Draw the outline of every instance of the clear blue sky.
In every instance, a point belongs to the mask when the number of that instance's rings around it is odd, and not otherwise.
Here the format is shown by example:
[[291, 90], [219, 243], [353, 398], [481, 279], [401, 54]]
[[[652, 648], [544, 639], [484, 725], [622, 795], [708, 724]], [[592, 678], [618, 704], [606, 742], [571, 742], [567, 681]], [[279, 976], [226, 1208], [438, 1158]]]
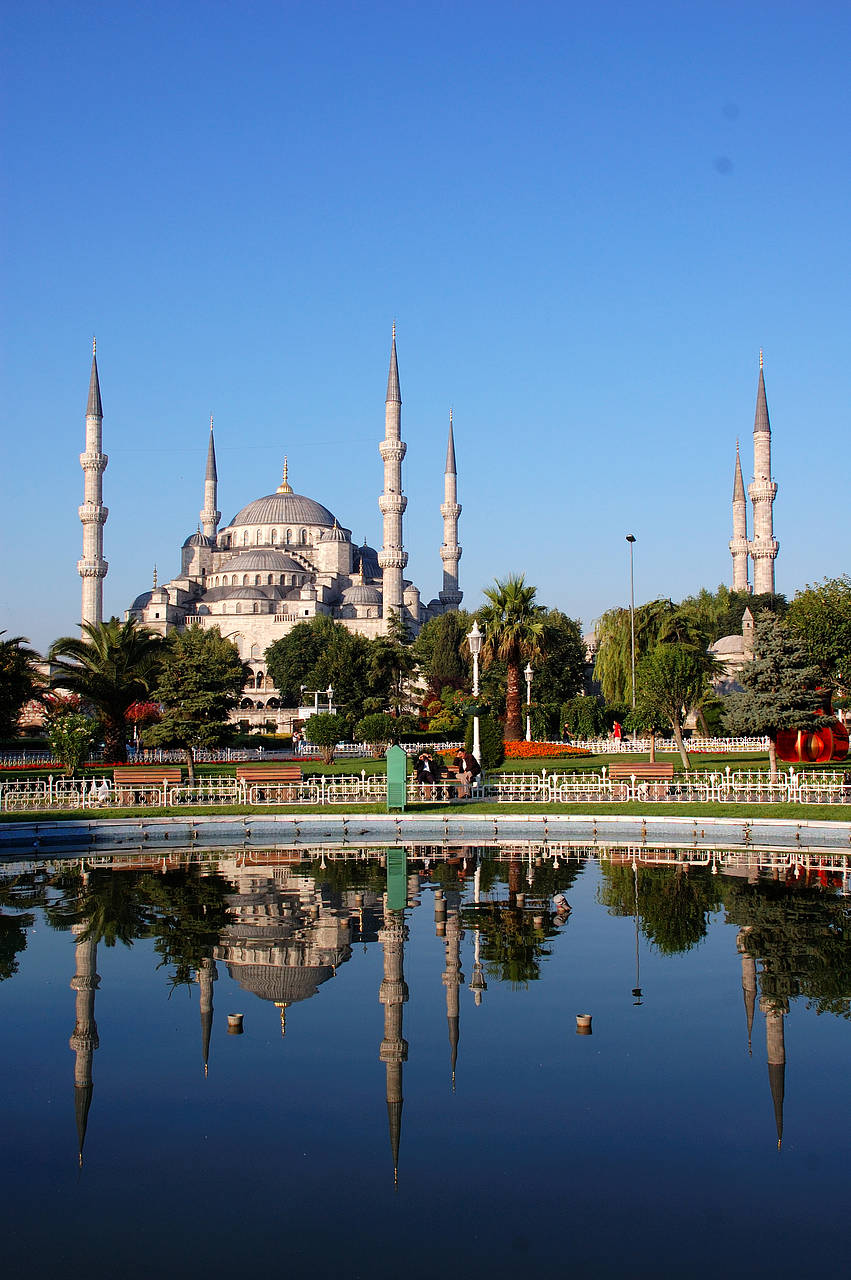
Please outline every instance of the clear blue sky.
[[391, 324], [396, 317], [402, 390], [409, 573], [428, 600], [439, 590], [442, 482], [449, 405], [455, 409], [465, 604], [474, 608], [492, 578], [524, 570], [544, 601], [584, 620], [628, 599], [627, 531], [636, 534], [636, 600], [683, 595], [730, 579], [731, 493], [737, 435], [748, 483], [759, 350], [762, 346], [773, 433], [778, 590], [849, 570], [849, 92], [851, 8], [847, 3], [428, 3], [324, 2], [16, 3], [6, 5], [3, 38], [3, 541], [0, 625], [43, 646], [79, 622], [81, 452], [92, 333], [97, 334], [104, 408], [106, 551], [105, 613], [121, 614], [158, 566], [162, 579], [178, 571], [180, 543], [198, 524], [209, 414], [215, 412], [223, 520], [277, 485], [285, 452], [294, 489], [326, 504], [359, 539], [381, 546], [379, 452]]

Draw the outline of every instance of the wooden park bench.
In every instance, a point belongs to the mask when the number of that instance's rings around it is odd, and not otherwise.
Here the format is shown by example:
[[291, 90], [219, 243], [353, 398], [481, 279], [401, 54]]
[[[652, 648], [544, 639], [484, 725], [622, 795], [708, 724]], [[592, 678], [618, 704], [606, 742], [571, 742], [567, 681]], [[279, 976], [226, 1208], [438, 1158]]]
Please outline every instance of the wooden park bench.
[[634, 776], [636, 780], [647, 781], [669, 781], [673, 779], [674, 767], [673, 762], [652, 763], [644, 761], [617, 761], [611, 763], [608, 768], [608, 774], [611, 780], [630, 780]]
[[117, 803], [145, 803], [146, 797], [141, 788], [162, 788], [165, 782], [170, 786], [180, 784], [182, 777], [182, 771], [180, 767], [160, 765], [148, 765], [144, 766], [117, 766], [112, 770]]
[[[273, 763], [271, 764], [247, 765], [237, 765], [236, 776], [238, 781], [249, 785], [287, 783], [291, 785], [281, 799], [297, 799], [297, 789], [302, 781], [302, 770], [300, 766], [288, 763]], [[258, 798], [263, 798], [265, 793], [258, 790]]]

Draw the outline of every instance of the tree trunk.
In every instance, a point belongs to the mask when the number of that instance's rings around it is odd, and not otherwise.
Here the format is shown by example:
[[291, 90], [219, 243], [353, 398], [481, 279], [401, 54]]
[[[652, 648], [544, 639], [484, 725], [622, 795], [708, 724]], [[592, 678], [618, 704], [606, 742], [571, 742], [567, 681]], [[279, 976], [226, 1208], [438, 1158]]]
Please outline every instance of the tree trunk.
[[524, 736], [521, 717], [520, 678], [520, 670], [519, 663], [513, 662], [507, 662], [505, 741], [518, 741]]
[[188, 771], [188, 782], [190, 787], [195, 786], [195, 772], [194, 749], [191, 747], [184, 747]]
[[675, 739], [683, 765], [686, 770], [690, 770], [690, 760], [685, 748], [681, 726], [677, 720], [673, 720], [672, 725], [673, 735]]
[[775, 784], [778, 780], [778, 770], [777, 757], [776, 738], [772, 734], [769, 738], [768, 752], [769, 756], [769, 764], [770, 782]]
[[649, 763], [656, 763], [656, 737], [655, 732], [651, 731], [650, 736], [650, 742]]
[[126, 763], [127, 758], [126, 749], [126, 728], [123, 722], [108, 721], [104, 725], [104, 749], [107, 763], [112, 762], [121, 764]]

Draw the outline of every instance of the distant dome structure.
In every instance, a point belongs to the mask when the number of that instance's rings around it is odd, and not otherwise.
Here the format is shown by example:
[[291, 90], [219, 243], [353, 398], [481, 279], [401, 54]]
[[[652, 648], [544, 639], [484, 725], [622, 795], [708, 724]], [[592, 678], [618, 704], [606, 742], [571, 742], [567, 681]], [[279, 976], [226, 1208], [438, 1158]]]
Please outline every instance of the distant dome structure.
[[402, 464], [407, 447], [401, 436], [401, 397], [394, 331], [385, 403], [384, 436], [378, 444], [384, 487], [378, 500], [383, 536], [380, 552], [366, 542], [355, 547], [351, 532], [325, 504], [294, 491], [288, 479], [288, 458], [284, 458], [282, 479], [276, 490], [245, 503], [226, 525], [218, 508], [218, 476], [212, 418], [210, 422], [199, 528], [181, 544], [179, 573], [170, 581], [137, 596], [126, 615], [162, 635], [189, 627], [217, 628], [236, 645], [247, 672], [243, 696], [231, 717], [243, 727], [291, 732], [300, 708], [281, 706], [283, 699], [269, 676], [266, 652], [296, 626], [323, 615], [370, 639], [388, 633], [393, 618], [401, 619], [414, 636], [428, 619], [457, 608], [463, 596], [458, 587], [459, 560], [457, 482], [452, 418], [451, 414], [444, 476], [443, 537], [439, 551], [444, 589], [428, 604], [404, 575], [408, 557], [403, 542], [403, 517], [408, 501], [402, 489]]

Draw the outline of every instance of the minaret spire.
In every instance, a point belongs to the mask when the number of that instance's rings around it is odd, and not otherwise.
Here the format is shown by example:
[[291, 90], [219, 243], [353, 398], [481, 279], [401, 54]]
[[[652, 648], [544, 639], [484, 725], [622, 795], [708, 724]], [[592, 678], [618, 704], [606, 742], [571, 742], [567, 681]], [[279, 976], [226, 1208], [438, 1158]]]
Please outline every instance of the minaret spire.
[[778, 488], [771, 475], [771, 433], [765, 388], [762, 350], [760, 353], [760, 365], [754, 427], [754, 481], [747, 487], [753, 506], [753, 537], [749, 544], [750, 554], [753, 560], [753, 589], [755, 594], [775, 592], [775, 576], [774, 563], [780, 546], [773, 533], [773, 504]]
[[80, 456], [80, 464], [84, 474], [84, 500], [78, 511], [83, 528], [83, 550], [77, 568], [82, 580], [81, 623], [101, 623], [103, 614], [102, 601], [103, 581], [109, 567], [103, 556], [103, 526], [109, 513], [102, 501], [102, 476], [109, 460], [102, 450], [102, 407], [96, 353], [96, 339], [93, 338], [93, 349], [85, 428], [85, 450]]
[[742, 474], [738, 439], [737, 441], [732, 505], [733, 519], [733, 536], [729, 544], [733, 562], [732, 587], [734, 591], [749, 591], [748, 568], [749, 545], [747, 538], [747, 503]]
[[443, 541], [440, 551], [443, 567], [443, 588], [438, 595], [445, 611], [456, 611], [464, 595], [459, 588], [458, 563], [463, 550], [458, 542], [458, 519], [462, 509], [457, 500], [457, 475], [454, 440], [453, 411], [449, 409], [449, 428], [444, 483], [444, 501], [440, 508], [444, 526]]
[[403, 543], [403, 514], [407, 505], [407, 499], [402, 492], [402, 464], [407, 447], [401, 438], [401, 396], [399, 386], [395, 323], [394, 321], [385, 410], [385, 437], [378, 447], [384, 464], [384, 488], [378, 502], [383, 516], [383, 546], [377, 558], [383, 572], [383, 608], [384, 630], [388, 629], [391, 617], [395, 615], [400, 623], [403, 619], [403, 572], [408, 560]]
[[460, 952], [460, 944], [462, 933], [460, 925], [459, 896], [456, 892], [450, 892], [449, 896], [452, 900], [452, 905], [447, 914], [445, 941], [445, 958], [446, 966], [441, 979], [446, 989], [446, 1001], [447, 1021], [450, 1049], [451, 1084], [454, 1093], [458, 1050], [460, 1021], [459, 1008], [459, 989], [464, 980], [464, 975], [461, 971]]
[[769, 1081], [774, 1111], [777, 1136], [777, 1149], [781, 1150], [783, 1130], [783, 1112], [785, 1088], [785, 1067], [786, 1063], [784, 1017], [788, 1010], [788, 1002], [783, 998], [775, 998], [761, 997], [760, 1006], [765, 1015], [766, 1023], [766, 1051]]
[[214, 539], [216, 535], [218, 524], [221, 518], [221, 513], [217, 508], [217, 470], [214, 439], [214, 429], [213, 414], [210, 418], [210, 429], [204, 487], [204, 506], [200, 513], [201, 528], [205, 536], [210, 539]]
[[408, 999], [408, 988], [404, 978], [404, 945], [408, 935], [402, 911], [390, 911], [387, 893], [384, 898], [383, 925], [377, 936], [383, 947], [384, 965], [383, 978], [379, 993], [379, 1001], [384, 1007], [384, 1035], [380, 1048], [380, 1059], [386, 1066], [386, 1096], [390, 1142], [394, 1168], [394, 1182], [398, 1183], [398, 1171], [403, 1101], [402, 1085], [403, 1065], [408, 1055], [408, 1045], [403, 1036], [403, 1005]]
[[75, 1114], [78, 1134], [78, 1160], [82, 1167], [88, 1116], [93, 1094], [92, 1063], [94, 1051], [100, 1046], [95, 1016], [95, 993], [100, 981], [97, 971], [97, 942], [94, 937], [87, 937], [89, 926], [87, 921], [71, 926], [76, 938], [76, 972], [70, 984], [76, 995], [76, 1013], [75, 1028], [68, 1044], [76, 1056], [74, 1083]]

